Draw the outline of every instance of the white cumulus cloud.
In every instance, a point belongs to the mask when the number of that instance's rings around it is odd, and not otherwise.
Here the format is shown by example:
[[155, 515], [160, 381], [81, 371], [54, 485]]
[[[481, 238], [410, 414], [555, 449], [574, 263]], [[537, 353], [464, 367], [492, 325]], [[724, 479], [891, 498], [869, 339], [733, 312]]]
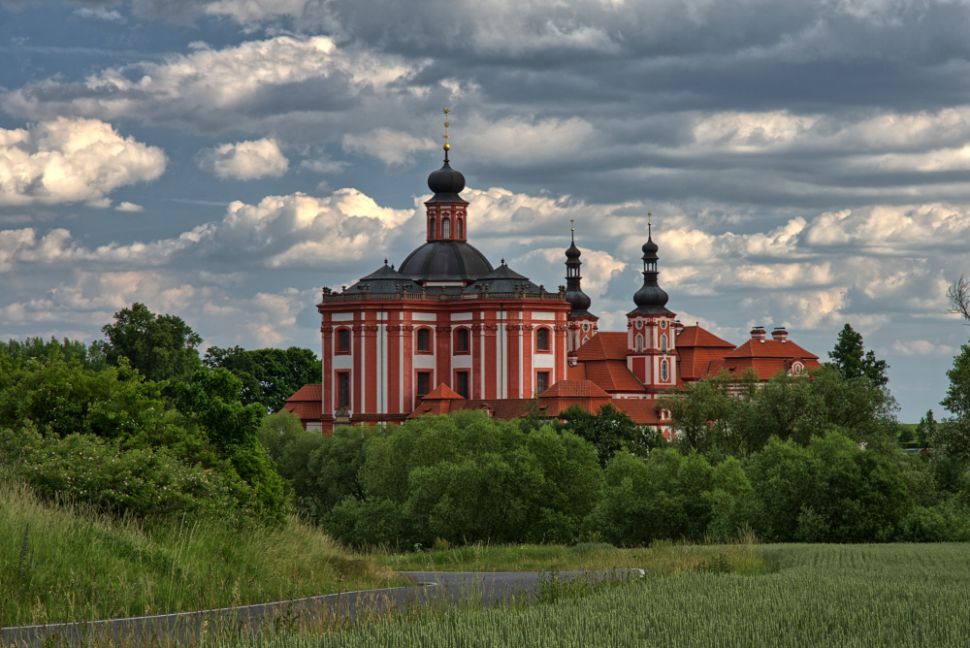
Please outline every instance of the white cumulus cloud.
[[222, 179], [251, 180], [269, 176], [278, 177], [286, 173], [289, 167], [289, 162], [275, 140], [264, 138], [262, 139], [223, 144], [202, 152], [199, 161], [200, 168]]
[[0, 205], [20, 205], [86, 202], [100, 206], [111, 204], [107, 196], [117, 188], [139, 182], [155, 180], [165, 171], [166, 157], [161, 149], [138, 142], [134, 138], [122, 136], [108, 123], [95, 119], [59, 118], [32, 125], [24, 129], [0, 130]]

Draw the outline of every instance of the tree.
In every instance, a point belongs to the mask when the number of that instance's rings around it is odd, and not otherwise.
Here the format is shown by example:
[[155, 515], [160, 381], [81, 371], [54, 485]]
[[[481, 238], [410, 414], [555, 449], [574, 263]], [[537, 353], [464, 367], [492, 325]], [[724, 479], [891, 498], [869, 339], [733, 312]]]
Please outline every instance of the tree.
[[970, 322], [970, 280], [962, 276], [950, 286], [948, 290], [948, 295], [951, 306], [951, 312], [957, 313]]
[[208, 349], [204, 358], [205, 365], [214, 368], [223, 368], [231, 372], [243, 383], [242, 400], [244, 404], [259, 403], [272, 413], [281, 410], [287, 398], [304, 385], [310, 383], [319, 383], [321, 379], [321, 364], [314, 352], [308, 349], [293, 347], [284, 350], [271, 348], [246, 350], [238, 346], [223, 348], [213, 346]]
[[127, 358], [130, 365], [150, 380], [159, 381], [188, 376], [199, 366], [199, 357], [197, 349], [203, 339], [180, 318], [173, 315], [156, 315], [143, 304], [135, 303], [129, 308], [122, 309], [114, 315], [114, 323], [106, 325], [101, 329], [107, 338], [104, 346], [107, 362], [118, 366], [121, 358]]
[[621, 449], [625, 449], [635, 454], [644, 456], [654, 447], [662, 444], [662, 439], [659, 434], [638, 426], [628, 415], [608, 404], [603, 406], [597, 414], [593, 414], [578, 406], [572, 406], [559, 415], [563, 422], [557, 425], [560, 430], [568, 430], [593, 444], [597, 451], [601, 465], [605, 465], [613, 455]]
[[936, 435], [938, 424], [935, 418], [932, 410], [928, 410], [926, 414], [917, 425], [915, 434], [916, 440], [921, 448], [929, 447], [930, 440]]
[[872, 350], [865, 351], [862, 336], [847, 323], [839, 334], [834, 350], [829, 353], [832, 363], [844, 377], [849, 379], [865, 376], [876, 386], [883, 387], [889, 382], [886, 373], [888, 366], [884, 360], [878, 360]]

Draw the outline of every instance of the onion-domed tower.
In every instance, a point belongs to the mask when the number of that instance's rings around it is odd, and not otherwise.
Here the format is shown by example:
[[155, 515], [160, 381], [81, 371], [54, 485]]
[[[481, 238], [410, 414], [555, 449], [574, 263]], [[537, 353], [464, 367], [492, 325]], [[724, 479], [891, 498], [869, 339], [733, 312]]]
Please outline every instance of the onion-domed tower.
[[448, 110], [445, 109], [444, 161], [441, 168], [432, 172], [428, 178], [428, 186], [434, 195], [426, 203], [426, 243], [417, 248], [400, 264], [399, 272], [427, 288], [446, 288], [463, 287], [491, 272], [493, 267], [483, 254], [467, 242], [467, 203], [459, 194], [465, 187], [465, 179], [462, 173], [451, 167], [449, 158], [450, 144], [448, 140]]
[[571, 308], [568, 318], [568, 352], [573, 353], [584, 344], [597, 332], [598, 317], [589, 312], [591, 301], [590, 297], [583, 292], [581, 286], [581, 252], [575, 242], [575, 224], [571, 220], [571, 245], [565, 252], [566, 260], [566, 287], [565, 298]]
[[633, 297], [636, 308], [628, 313], [628, 340], [627, 363], [629, 369], [650, 391], [667, 389], [677, 386], [677, 373], [674, 324], [675, 314], [665, 307], [669, 296], [658, 284], [659, 245], [652, 240], [652, 214], [648, 214], [648, 240], [643, 246], [643, 284]]

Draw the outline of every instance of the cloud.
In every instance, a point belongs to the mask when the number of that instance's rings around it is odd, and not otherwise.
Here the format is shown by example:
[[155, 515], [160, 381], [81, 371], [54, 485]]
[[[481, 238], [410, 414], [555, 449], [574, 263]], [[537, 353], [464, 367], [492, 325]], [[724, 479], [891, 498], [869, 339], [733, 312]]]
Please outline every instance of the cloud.
[[0, 130], [0, 205], [21, 205], [87, 202], [101, 206], [110, 204], [106, 196], [119, 187], [156, 179], [165, 171], [166, 158], [161, 149], [138, 142], [131, 137], [123, 137], [108, 123], [93, 119], [57, 118], [32, 125], [25, 129]]
[[892, 351], [900, 355], [909, 357], [922, 356], [938, 356], [940, 357], [951, 356], [956, 353], [956, 349], [949, 345], [922, 339], [917, 339], [913, 340], [897, 340], [892, 343]]
[[343, 137], [343, 149], [350, 152], [367, 154], [380, 160], [389, 166], [401, 166], [411, 162], [416, 153], [436, 149], [436, 143], [428, 137], [416, 137], [404, 132], [400, 132], [385, 128], [380, 128], [368, 133], [361, 135], [348, 134]]
[[269, 176], [276, 177], [284, 175], [289, 167], [289, 162], [274, 139], [264, 139], [223, 144], [202, 152], [199, 161], [200, 168], [222, 179], [251, 180]]
[[302, 37], [283, 35], [267, 39], [249, 41], [221, 49], [212, 49], [200, 42], [191, 53], [169, 56], [160, 62], [144, 61], [105, 69], [75, 83], [53, 79], [34, 82], [2, 95], [0, 106], [13, 115], [31, 116], [76, 115], [107, 119], [130, 118], [152, 122], [187, 123], [207, 130], [239, 129], [307, 111], [325, 112], [345, 109], [366, 97], [406, 92], [397, 85], [411, 78], [423, 65], [419, 62], [407, 62], [399, 57], [375, 54], [365, 50], [339, 46], [326, 36]]
[[127, 201], [123, 201], [117, 205], [115, 209], [120, 212], [133, 213], [140, 213], [145, 209], [140, 205]]

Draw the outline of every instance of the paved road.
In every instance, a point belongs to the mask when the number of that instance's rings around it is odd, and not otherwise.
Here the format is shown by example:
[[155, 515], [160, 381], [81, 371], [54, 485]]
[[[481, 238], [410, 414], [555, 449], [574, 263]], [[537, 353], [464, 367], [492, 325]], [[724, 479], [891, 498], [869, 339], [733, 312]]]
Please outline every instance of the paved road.
[[565, 571], [554, 574], [539, 572], [400, 572], [415, 581], [415, 586], [356, 591], [276, 602], [203, 611], [76, 623], [0, 628], [0, 646], [15, 646], [84, 645], [106, 640], [132, 645], [160, 642], [164, 644], [184, 645], [216, 631], [245, 631], [284, 623], [288, 627], [297, 627], [310, 622], [351, 622], [364, 615], [417, 606], [469, 600], [481, 601], [482, 605], [496, 605], [518, 600], [535, 598], [554, 576], [560, 583], [581, 580], [594, 582], [644, 576], [642, 570], [619, 570], [615, 571]]

